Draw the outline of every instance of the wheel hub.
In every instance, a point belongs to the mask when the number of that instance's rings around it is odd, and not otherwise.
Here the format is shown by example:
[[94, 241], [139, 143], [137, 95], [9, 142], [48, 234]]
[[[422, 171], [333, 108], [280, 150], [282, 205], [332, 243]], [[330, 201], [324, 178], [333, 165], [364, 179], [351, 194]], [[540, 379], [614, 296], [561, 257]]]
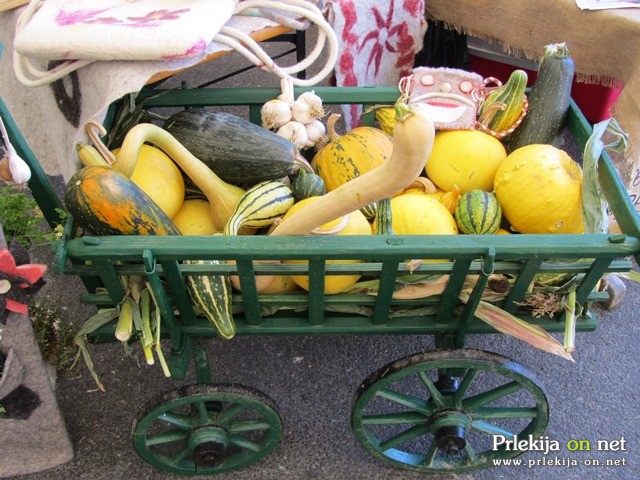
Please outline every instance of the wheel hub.
[[437, 448], [444, 453], [451, 456], [459, 454], [465, 448], [467, 443], [465, 438], [467, 429], [470, 427], [471, 421], [469, 417], [463, 412], [458, 410], [442, 410], [431, 417], [431, 430], [434, 435]]
[[225, 451], [229, 443], [229, 434], [225, 429], [218, 427], [206, 426], [194, 430], [189, 436], [188, 441], [188, 445], [193, 454], [193, 459], [197, 465], [205, 467], [215, 467], [221, 465], [224, 461], [224, 457]]

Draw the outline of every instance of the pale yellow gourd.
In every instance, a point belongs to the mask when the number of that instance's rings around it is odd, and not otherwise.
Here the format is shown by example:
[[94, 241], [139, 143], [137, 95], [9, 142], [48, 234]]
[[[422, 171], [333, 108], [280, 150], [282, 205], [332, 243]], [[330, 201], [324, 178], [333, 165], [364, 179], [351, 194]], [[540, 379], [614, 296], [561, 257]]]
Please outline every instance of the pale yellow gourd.
[[393, 148], [390, 158], [380, 166], [340, 186], [292, 214], [273, 230], [272, 235], [304, 235], [324, 224], [386, 197], [391, 197], [404, 189], [420, 175], [430, 155], [434, 140], [435, 130], [432, 120], [420, 109], [413, 109], [401, 100], [395, 104], [396, 116], [393, 138]]

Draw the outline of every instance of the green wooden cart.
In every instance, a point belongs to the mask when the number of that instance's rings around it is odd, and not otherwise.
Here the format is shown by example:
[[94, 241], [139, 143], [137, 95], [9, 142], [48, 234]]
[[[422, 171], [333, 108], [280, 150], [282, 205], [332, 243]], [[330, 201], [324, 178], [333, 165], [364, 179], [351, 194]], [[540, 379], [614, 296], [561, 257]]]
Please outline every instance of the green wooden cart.
[[[629, 271], [640, 250], [640, 221], [609, 158], [603, 154], [599, 164], [599, 180], [623, 233], [618, 235], [501, 235], [335, 237], [331, 236], [287, 237], [247, 236], [179, 237], [74, 237], [74, 220], [70, 219], [55, 250], [55, 271], [61, 275], [79, 275], [87, 289], [80, 300], [101, 307], [117, 306], [124, 296], [121, 275], [144, 275], [149, 282], [162, 313], [163, 329], [172, 346], [169, 365], [173, 378], [184, 379], [192, 359], [198, 384], [170, 392], [151, 404], [135, 424], [132, 441], [139, 456], [162, 470], [191, 475], [235, 470], [257, 461], [275, 448], [283, 429], [275, 404], [265, 394], [248, 387], [214, 384], [207, 354], [198, 340], [217, 336], [214, 328], [194, 311], [185, 288], [185, 276], [204, 273], [239, 276], [243, 292], [233, 297], [237, 335], [433, 334], [437, 349], [397, 360], [364, 379], [353, 400], [351, 425], [356, 438], [370, 454], [395, 466], [423, 472], [462, 472], [492, 466], [495, 459], [510, 458], [523, 452], [493, 445], [493, 436], [501, 435], [506, 439], [542, 436], [550, 419], [547, 396], [535, 375], [523, 366], [499, 354], [463, 348], [467, 334], [497, 333], [491, 326], [473, 317], [491, 274], [507, 274], [515, 279], [509, 293], [499, 307], [551, 332], [565, 331], [564, 313], [537, 319], [519, 307], [535, 274], [550, 273], [581, 275], [575, 298], [583, 311], [577, 322], [577, 331], [593, 331], [598, 323], [589, 303], [606, 299], [607, 294], [595, 288], [605, 273]], [[246, 105], [251, 120], [258, 123], [260, 105], [279, 94], [276, 89], [181, 89], [166, 91], [143, 90], [137, 99], [147, 108]], [[424, 262], [415, 273], [450, 275], [443, 294], [421, 299], [401, 300], [392, 297], [397, 277], [410, 273], [406, 258], [434, 259], [438, 262]], [[30, 187], [51, 225], [57, 222], [56, 208], [62, 205], [2, 103], [0, 111], [20, 153], [34, 169]], [[398, 94], [397, 88], [314, 88], [326, 104], [393, 104]], [[311, 291], [276, 295], [257, 294], [255, 282], [256, 275], [308, 273]], [[323, 294], [324, 276], [356, 273], [379, 281], [378, 294]], [[578, 146], [584, 146], [592, 128], [573, 104], [567, 125]], [[458, 300], [467, 276], [478, 277], [467, 302]], [[185, 259], [236, 260], [235, 264], [183, 265]], [[113, 323], [93, 334], [96, 341], [114, 341]], [[308, 264], [257, 264], [257, 260], [304, 259]], [[360, 259], [365, 263], [329, 264], [331, 259]], [[372, 112], [363, 116], [363, 124], [373, 124]]]

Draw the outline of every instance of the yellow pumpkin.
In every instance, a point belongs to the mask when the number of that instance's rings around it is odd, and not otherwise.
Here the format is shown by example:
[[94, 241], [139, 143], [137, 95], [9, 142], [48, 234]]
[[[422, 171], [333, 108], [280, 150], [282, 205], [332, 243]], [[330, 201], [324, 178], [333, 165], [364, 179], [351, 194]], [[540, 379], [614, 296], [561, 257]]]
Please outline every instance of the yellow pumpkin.
[[440, 131], [436, 135], [431, 155], [426, 163], [425, 171], [429, 179], [439, 188], [449, 192], [457, 185], [461, 194], [477, 189], [492, 191], [494, 177], [497, 169], [507, 156], [506, 150], [500, 141], [488, 134], [477, 130], [454, 130], [450, 131]]
[[[141, 147], [134, 170], [130, 178], [137, 185], [171, 218], [176, 214], [182, 205], [184, 198], [184, 180], [180, 171], [172, 159], [161, 150], [146, 144]], [[119, 148], [112, 152], [117, 155]]]
[[316, 153], [311, 163], [315, 171], [324, 181], [327, 191], [331, 191], [343, 184], [381, 165], [390, 157], [392, 149], [392, 137], [381, 130], [373, 127], [358, 127], [351, 130], [343, 136], [339, 136], [335, 131], [335, 123], [340, 116], [336, 114], [331, 116], [327, 124], [327, 129], [330, 142]]
[[270, 285], [260, 291], [261, 294], [275, 294], [288, 293], [300, 290], [300, 287], [294, 282], [290, 276], [286, 275], [277, 275], [273, 280]]
[[535, 144], [519, 148], [512, 152], [501, 165], [496, 174], [494, 183], [496, 196], [503, 210], [503, 214], [514, 229], [522, 233], [584, 233], [582, 202], [582, 168], [566, 152], [551, 145]]
[[[338, 235], [371, 235], [371, 227], [365, 216], [359, 210], [350, 213], [348, 220], [343, 228], [335, 234]], [[360, 275], [325, 275], [324, 290], [325, 294], [333, 294], [338, 293], [350, 287], [359, 280]], [[320, 197], [310, 197], [299, 201], [293, 205], [285, 215], [283, 221], [310, 203], [322, 198]], [[309, 291], [309, 277], [305, 275], [291, 275], [291, 279], [299, 286], [305, 290]], [[333, 221], [328, 222], [319, 227], [318, 231], [329, 231], [341, 224], [344, 220], [344, 216]], [[364, 260], [328, 260], [326, 264], [355, 263], [360, 263]], [[296, 264], [307, 263], [305, 260], [283, 260], [283, 263]]]
[[457, 234], [458, 230], [457, 225], [453, 216], [445, 206], [436, 199], [423, 194], [408, 193], [391, 199], [392, 223], [393, 232], [397, 235], [426, 235], [430, 234], [443, 235]]
[[210, 203], [204, 199], [194, 199], [185, 200], [177, 213], [173, 216], [172, 221], [176, 225], [183, 235], [211, 235], [217, 232], [211, 214]]

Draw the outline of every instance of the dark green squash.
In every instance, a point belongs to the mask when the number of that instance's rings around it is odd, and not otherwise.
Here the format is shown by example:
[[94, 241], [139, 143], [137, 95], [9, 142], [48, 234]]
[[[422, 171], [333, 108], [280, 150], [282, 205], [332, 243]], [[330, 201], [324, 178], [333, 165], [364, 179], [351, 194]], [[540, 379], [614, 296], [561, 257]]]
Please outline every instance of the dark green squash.
[[288, 140], [260, 126], [232, 114], [198, 108], [191, 108], [172, 115], [166, 122], [163, 128], [170, 133], [190, 152], [204, 163], [218, 176], [226, 182], [238, 185], [254, 185], [262, 181], [279, 179], [291, 174], [300, 157], [297, 148]]
[[523, 146], [534, 144], [551, 144], [558, 147], [566, 123], [566, 119], [570, 103], [571, 90], [575, 69], [574, 64], [565, 43], [547, 45], [546, 51], [540, 62], [539, 70], [536, 79], [529, 96], [529, 107], [528, 112], [521, 123], [508, 138], [507, 151], [511, 152]]
[[119, 171], [107, 166], [92, 165], [82, 168], [71, 177], [66, 187], [64, 203], [69, 212], [80, 226], [99, 235], [179, 235], [180, 231], [166, 214], [132, 181]]
[[323, 179], [318, 175], [314, 173], [311, 173], [300, 170], [294, 181], [291, 183], [291, 188], [293, 195], [296, 200], [300, 200], [314, 196], [321, 196], [327, 193], [326, 187]]

